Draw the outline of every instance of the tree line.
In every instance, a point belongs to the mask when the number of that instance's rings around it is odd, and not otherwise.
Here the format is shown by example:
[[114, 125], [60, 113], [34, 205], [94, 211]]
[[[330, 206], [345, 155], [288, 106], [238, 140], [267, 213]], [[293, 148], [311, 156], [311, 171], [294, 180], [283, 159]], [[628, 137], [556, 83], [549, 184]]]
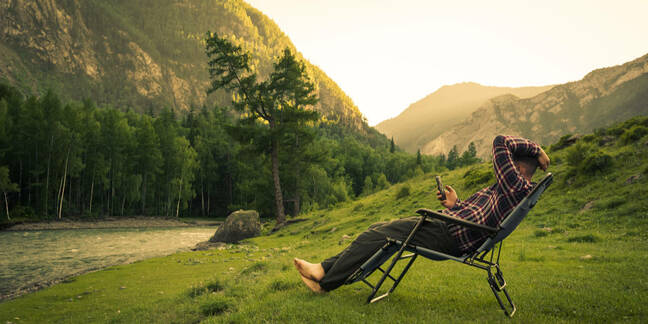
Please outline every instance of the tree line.
[[265, 80], [258, 79], [245, 60], [245, 52], [213, 34], [207, 41], [213, 90], [224, 89], [235, 95], [231, 107], [200, 107], [181, 114], [167, 108], [145, 114], [135, 113], [132, 108], [97, 107], [91, 100], [63, 102], [55, 92], [49, 91], [42, 95], [25, 98], [17, 89], [0, 83], [0, 190], [3, 194], [6, 218], [35, 219], [140, 215], [222, 217], [236, 209], [256, 209], [265, 217], [276, 217], [279, 225], [285, 221], [284, 208], [291, 214], [327, 207], [362, 195], [366, 195], [427, 172], [449, 169], [477, 162], [474, 144], [459, 157], [455, 146], [447, 158], [408, 154], [397, 148], [394, 143], [372, 129], [362, 131], [319, 118], [317, 112], [304, 108], [317, 102], [312, 83], [304, 72], [304, 65], [287, 49], [275, 64], [273, 73]]

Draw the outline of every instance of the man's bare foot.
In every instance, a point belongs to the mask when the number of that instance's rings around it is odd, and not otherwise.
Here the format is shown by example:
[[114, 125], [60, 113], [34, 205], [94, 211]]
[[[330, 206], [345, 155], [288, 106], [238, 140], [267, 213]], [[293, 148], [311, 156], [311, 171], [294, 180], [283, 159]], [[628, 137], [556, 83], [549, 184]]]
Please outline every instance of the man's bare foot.
[[313, 281], [318, 282], [323, 278], [325, 273], [323, 268], [320, 263], [316, 264], [310, 263], [304, 260], [298, 258], [294, 258], [294, 264], [296, 268], [302, 276]]
[[305, 277], [302, 275], [300, 275], [300, 276], [302, 280], [306, 285], [306, 286], [314, 292], [317, 293], [325, 293], [326, 291], [322, 289], [318, 282], [315, 281]]

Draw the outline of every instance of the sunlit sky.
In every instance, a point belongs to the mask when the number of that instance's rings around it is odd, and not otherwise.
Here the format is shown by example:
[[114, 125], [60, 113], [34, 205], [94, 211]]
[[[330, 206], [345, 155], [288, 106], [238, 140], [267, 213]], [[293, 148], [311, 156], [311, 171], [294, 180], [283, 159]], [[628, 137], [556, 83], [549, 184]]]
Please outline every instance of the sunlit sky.
[[589, 1], [555, 0], [468, 1], [396, 0], [245, 0], [275, 21], [308, 60], [325, 71], [353, 100], [372, 125], [396, 116], [411, 104], [445, 85], [469, 81], [498, 86], [520, 86], [557, 84], [578, 80], [593, 69], [621, 64], [648, 53], [648, 0]]

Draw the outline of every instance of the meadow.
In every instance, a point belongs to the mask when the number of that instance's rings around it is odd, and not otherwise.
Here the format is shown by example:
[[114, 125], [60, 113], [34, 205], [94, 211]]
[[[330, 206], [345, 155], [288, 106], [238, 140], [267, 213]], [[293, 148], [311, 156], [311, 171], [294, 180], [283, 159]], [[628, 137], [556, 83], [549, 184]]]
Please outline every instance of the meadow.
[[[271, 234], [272, 222], [264, 226], [264, 235], [216, 250], [181, 253], [113, 267], [79, 276], [58, 285], [0, 304], [0, 321], [18, 323], [29, 322], [196, 323], [330, 322], [334, 323], [393, 322], [433, 323], [438, 322], [508, 322], [496, 303], [483, 272], [454, 262], [435, 262], [419, 258], [395, 292], [386, 299], [374, 304], [364, 304], [370, 289], [362, 284], [348, 285], [328, 294], [316, 295], [304, 287], [292, 265], [293, 256], [316, 262], [338, 252], [355, 236], [375, 222], [410, 216], [419, 208], [440, 208], [434, 197], [434, 174], [425, 174], [371, 195], [303, 215], [306, 221], [291, 224]], [[549, 170], [555, 174], [555, 181], [521, 225], [504, 243], [501, 265], [518, 310], [512, 321], [523, 323], [610, 322], [645, 322], [648, 318], [648, 192], [648, 138], [644, 133], [628, 135], [634, 124], [624, 124], [583, 137], [570, 146], [565, 138], [547, 150], [553, 162]], [[457, 190], [461, 199], [493, 181], [492, 168], [488, 162], [441, 173], [443, 180]], [[540, 180], [544, 173], [539, 171], [535, 178]]]

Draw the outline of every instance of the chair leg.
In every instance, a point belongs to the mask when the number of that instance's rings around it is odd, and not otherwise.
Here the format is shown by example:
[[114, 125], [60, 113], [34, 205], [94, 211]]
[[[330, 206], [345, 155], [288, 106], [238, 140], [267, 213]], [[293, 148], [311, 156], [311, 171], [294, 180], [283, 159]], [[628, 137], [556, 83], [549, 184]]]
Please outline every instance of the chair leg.
[[[395, 265], [398, 261], [402, 259], [402, 255], [406, 248], [409, 243], [422, 225], [426, 218], [425, 216], [422, 216], [411, 231], [406, 239], [402, 244], [399, 250], [394, 257], [391, 263], [387, 269], [383, 271], [379, 266], [378, 269], [384, 272], [383, 275], [377, 283], [367, 300], [367, 303], [372, 303], [381, 299], [389, 295], [396, 287], [405, 274], [409, 269], [411, 265], [414, 261], [416, 257], [415, 253], [412, 258], [404, 269], [399, 276], [398, 279], [394, 279], [390, 274]], [[384, 282], [388, 277], [394, 281], [394, 284], [387, 293], [377, 297], [374, 297]], [[390, 240], [388, 237], [388, 241]]]
[[[488, 276], [487, 280], [489, 283], [490, 287], [498, 302], [500, 307], [508, 317], [513, 317], [516, 311], [516, 307], [509, 294], [506, 289], [506, 283], [500, 270], [497, 265], [495, 275], [491, 272], [491, 268], [488, 269]], [[508, 302], [509, 310], [506, 306], [502, 300], [500, 296], [500, 292], [503, 292]]]
[[[380, 267], [377, 269], [383, 272], [383, 274], [380, 279], [374, 287], [369, 283], [365, 281], [372, 289], [371, 293], [367, 299], [367, 303], [373, 303], [386, 297], [394, 291], [407, 272], [415, 260], [418, 254], [414, 254], [405, 257], [401, 257], [400, 255], [395, 256], [387, 270], [384, 270]], [[404, 268], [399, 275], [397, 279], [390, 275], [396, 263], [405, 258], [409, 258], [411, 259]], [[377, 297], [374, 297], [383, 284], [387, 278], [391, 279], [394, 282], [391, 288], [385, 293]]]

